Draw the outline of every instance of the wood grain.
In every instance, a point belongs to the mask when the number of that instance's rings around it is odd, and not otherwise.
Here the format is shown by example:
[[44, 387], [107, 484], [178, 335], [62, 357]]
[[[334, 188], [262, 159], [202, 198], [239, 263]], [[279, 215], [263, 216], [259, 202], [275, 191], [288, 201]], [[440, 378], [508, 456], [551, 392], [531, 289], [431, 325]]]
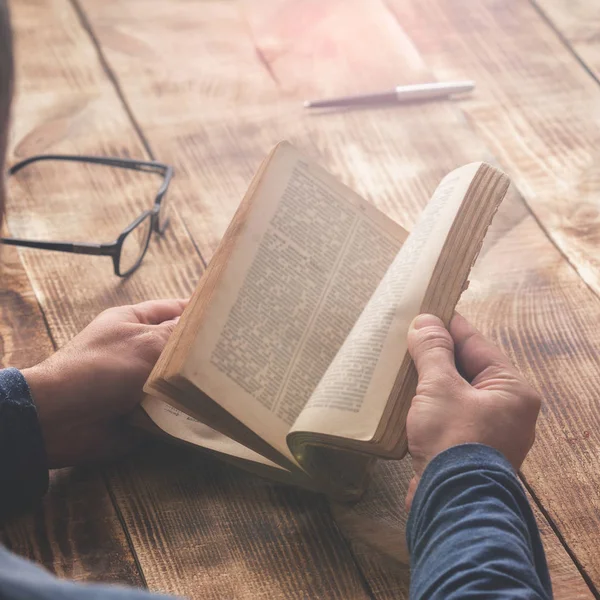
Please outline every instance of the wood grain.
[[143, 565], [150, 589], [197, 598], [237, 598], [241, 599], [278, 598], [313, 598], [368, 599], [361, 579], [329, 513], [328, 506], [323, 497], [266, 481], [212, 458], [177, 447], [156, 442], [134, 461], [130, 461], [116, 471], [112, 479], [117, 497], [127, 497], [131, 500], [123, 505], [123, 513]]
[[0, 250], [0, 367], [5, 368], [13, 366], [19, 368], [29, 367], [40, 362], [52, 353], [53, 345], [46, 330], [38, 303], [20, 259], [16, 247], [3, 246]]
[[597, 250], [600, 240], [600, 175], [598, 169], [600, 134], [600, 88], [529, 2], [488, 0], [474, 5], [463, 0], [430, 0], [416, 4], [388, 0], [389, 6], [405, 29], [438, 79], [473, 78], [478, 82], [476, 92], [460, 104], [479, 135], [485, 141], [522, 192], [526, 201], [543, 228], [584, 280], [596, 293], [600, 295], [600, 262]]
[[[459, 0], [433, 0], [409, 5], [395, 1], [389, 5], [439, 79], [470, 76], [478, 81], [477, 93], [460, 104], [479, 136], [487, 141], [522, 192], [537, 219], [583, 280], [597, 293], [598, 245], [600, 230], [596, 158], [600, 129], [598, 125], [599, 88], [527, 2], [484, 2], [467, 5]], [[510, 246], [524, 243], [510, 238], [503, 241], [505, 259], [500, 253], [486, 276], [496, 273], [497, 285], [486, 292], [490, 299], [473, 309], [473, 319], [505, 348], [547, 399], [539, 424], [537, 442], [524, 469], [526, 478], [594, 584], [600, 586], [600, 561], [597, 554], [600, 474], [597, 399], [600, 393], [600, 363], [597, 352], [600, 342], [593, 324], [598, 304], [577, 287], [568, 268], [537, 242], [526, 255]], [[500, 293], [498, 285], [508, 289], [512, 276], [524, 277], [517, 289], [526, 294], [520, 307], [513, 296]]]
[[100, 582], [125, 584], [143, 588], [143, 582], [128, 544], [125, 532], [109, 496], [102, 472], [97, 469], [64, 469], [51, 472], [50, 487], [40, 508], [33, 513], [17, 517], [0, 530], [0, 542], [12, 551], [41, 565], [60, 577], [82, 582]]
[[[358, 57], [358, 49], [377, 48], [382, 35], [404, 65], [387, 59], [376, 69], [375, 55], [368, 68], [357, 69], [354, 85], [378, 88], [398, 79], [398, 83], [412, 81], [418, 56], [404, 37], [394, 39], [397, 23], [375, 2], [372, 10], [362, 2], [353, 2], [345, 9], [339, 0], [325, 3], [305, 2], [287, 18], [299, 29], [269, 30], [268, 14], [278, 3], [203, 2], [193, 11], [185, 1], [129, 0], [129, 11], [122, 11], [118, 0], [99, 2], [80, 2], [136, 117], [153, 147], [160, 148], [161, 157], [177, 166], [181, 213], [204, 257], [209, 260], [261, 160], [278, 141], [285, 138], [324, 163], [334, 174], [387, 212], [398, 215], [398, 197], [402, 198], [401, 224], [413, 224], [430, 192], [446, 173], [458, 165], [448, 148], [433, 149], [433, 141], [422, 135], [430, 124], [449, 133], [461, 116], [433, 105], [408, 107], [402, 116], [394, 109], [316, 115], [302, 110], [302, 101], [307, 95], [350, 90], [348, 79], [353, 63], [336, 75], [336, 64], [349, 52]], [[329, 23], [336, 23], [341, 38], [321, 52], [328, 52], [326, 61], [317, 54], [304, 56], [312, 47], [302, 35], [315, 20], [321, 28], [310, 33], [322, 37], [330, 31]], [[417, 171], [411, 163], [411, 152], [431, 156], [434, 151], [438, 160]], [[265, 40], [281, 47], [279, 60], [274, 62]], [[351, 39], [363, 20], [360, 45]], [[149, 62], [141, 48], [152, 48], [156, 58]], [[316, 18], [324, 12], [322, 25]], [[182, 62], [181, 56], [196, 57]]]
[[600, 81], [600, 11], [596, 3], [585, 0], [532, 0], [534, 4], [550, 22], [564, 41], [581, 60], [595, 77]]
[[[123, 530], [113, 506], [101, 474], [94, 470], [85, 473], [66, 469], [51, 473], [50, 488], [40, 508], [33, 514], [22, 515], [0, 528], [0, 541], [14, 552], [37, 562], [56, 574], [82, 581], [117, 581], [139, 586], [141, 582]], [[0, 360], [3, 368], [11, 366], [21, 368], [36, 364], [48, 356], [53, 350], [36, 297], [15, 248], [3, 247], [0, 256]]]
[[600, 338], [592, 322], [600, 316], [600, 306], [594, 295], [576, 276], [557, 250], [549, 251], [547, 239], [530, 216], [504, 235], [499, 246], [490, 249], [473, 273], [472, 284], [457, 309], [471, 319], [485, 334], [499, 345], [541, 393], [544, 401], [539, 419], [535, 444], [522, 469], [525, 479], [563, 537], [582, 569], [597, 587], [598, 583], [598, 561], [595, 551], [599, 538], [600, 500], [596, 492], [599, 482], [597, 456], [600, 441], [594, 429], [598, 416], [596, 399], [600, 390], [600, 373], [596, 351]]
[[[10, 157], [11, 161], [42, 152], [128, 156], [146, 158], [144, 149], [98, 59], [94, 47], [67, 0], [42, 3], [29, 0], [14, 5], [13, 15], [19, 47], [27, 49], [20, 54], [17, 102], [15, 108]], [[144, 262], [136, 276], [124, 280], [114, 277], [110, 258], [24, 250], [21, 255], [57, 345], [62, 346], [99, 312], [109, 306], [160, 297], [185, 297], [193, 288], [202, 271], [202, 266], [176, 209], [178, 190], [176, 177], [168, 196], [174, 207], [170, 225], [164, 237], [153, 238]], [[144, 210], [152, 207], [160, 181], [152, 175], [92, 166], [46, 163], [24, 169], [9, 179], [8, 226], [12, 235], [31, 238], [110, 242]], [[45, 19], [54, 26], [40, 29], [39, 23]]]
[[406, 530], [407, 514], [404, 507], [404, 501], [412, 474], [412, 468], [409, 460], [399, 461], [379, 462], [376, 466], [370, 486], [360, 502], [354, 505], [331, 502], [332, 512], [341, 531], [348, 541], [367, 581], [373, 598], [378, 599], [409, 599], [410, 564], [405, 534]]
[[[363, 599], [367, 597], [353, 560], [322, 499], [241, 476], [235, 469], [216, 463], [212, 466], [188, 454], [161, 447], [133, 457], [107, 471], [109, 483], [149, 589], [185, 594], [192, 598], [222, 598], [224, 591], [240, 598], [330, 597]], [[20, 101], [15, 112], [12, 159], [38, 151], [145, 156], [144, 148], [99, 61], [94, 46], [68, 0], [19, 2], [13, 10], [20, 45], [28, 50], [21, 53]], [[210, 198], [216, 186], [187, 188], [185, 165], [178, 164], [169, 198], [176, 209], [164, 239], [154, 239], [142, 267], [126, 281], [115, 278], [109, 261], [102, 258], [24, 251], [23, 259], [54, 338], [61, 346], [103, 308], [119, 303], [129, 303], [150, 298], [189, 295], [202, 271], [202, 264], [185, 227], [211, 231], [210, 213], [188, 209], [185, 224], [176, 210], [186, 206], [186, 192]], [[140, 212], [152, 205], [157, 181], [145, 174], [49, 165], [18, 175], [12, 183], [8, 219], [11, 233], [29, 237], [110, 241]], [[214, 159], [204, 166], [223, 182], [229, 181]], [[75, 570], [94, 570], [84, 558], [73, 566]], [[193, 153], [202, 148], [200, 142], [190, 140], [186, 148]], [[91, 543], [102, 547], [102, 532], [94, 532]], [[157, 143], [156, 158], [170, 160]], [[139, 48], [131, 42], [126, 51]]]
[[[89, 0], [81, 2], [100, 44], [146, 136], [180, 169], [185, 198], [182, 214], [206, 216], [189, 224], [193, 237], [208, 259], [261, 158], [276, 141], [286, 137], [319, 159], [333, 172], [401, 223], [410, 226], [443, 175], [466, 161], [494, 159], [454, 104], [445, 102], [362, 111], [307, 114], [300, 107], [306, 96], [365, 90], [430, 79], [431, 74], [394, 16], [381, 2], [242, 2], [205, 2], [197, 11], [181, 0], [170, 3], [131, 1], [125, 15], [116, 1], [99, 3]], [[548, 398], [540, 424], [540, 440], [527, 466], [527, 476], [544, 504], [547, 500], [563, 534], [571, 527], [569, 539], [577, 548], [577, 554], [589, 552], [597, 542], [596, 478], [599, 471], [594, 453], [599, 441], [591, 427], [600, 384], [591, 348], [599, 344], [598, 333], [588, 325], [600, 316], [600, 303], [540, 230], [520, 196], [514, 192], [499, 213], [463, 309], [486, 333], [495, 337]], [[589, 596], [587, 586], [555, 536], [542, 524], [556, 588], [564, 598]], [[406, 572], [389, 571], [376, 555], [363, 551], [355, 553], [372, 590], [381, 598], [406, 592]], [[567, 444], [564, 438], [579, 437], [583, 419], [588, 435], [578, 444]], [[146, 60], [150, 50], [157, 60]], [[181, 56], [195, 57], [186, 63]]]
[[557, 549], [553, 548], [556, 538], [555, 534], [548, 522], [542, 514], [538, 506], [528, 493], [529, 500], [537, 520], [543, 544], [545, 549], [549, 570], [552, 575], [552, 582], [554, 597], [559, 599], [564, 598], [575, 600], [585, 600], [597, 598], [597, 588], [584, 586], [580, 573], [573, 568], [573, 561], [564, 548]]
[[[374, 90], [392, 82], [399, 65], [404, 65], [405, 77], [416, 82], [431, 79], [410, 42], [387, 11], [376, 11], [374, 3], [354, 3], [350, 11], [345, 4], [312, 5], [319, 17], [304, 30], [290, 26], [298, 20], [297, 4], [283, 1], [271, 12], [258, 10], [257, 3], [247, 2], [248, 14], [253, 26], [254, 37], [264, 57], [277, 39], [279, 44], [271, 68], [277, 80], [283, 83], [291, 77], [297, 84], [320, 79], [314, 70], [323, 71], [328, 75], [326, 86], [331, 86], [332, 76], [327, 65], [340, 63], [342, 57], [330, 51], [323, 67], [323, 46], [328, 43], [329, 22], [338, 23], [347, 43], [338, 47], [347, 49], [349, 57], [372, 55], [371, 48], [375, 48], [374, 62], [358, 73], [367, 73]], [[466, 296], [463, 311], [490, 334], [494, 330], [489, 326], [510, 327], [521, 335], [529, 336], [528, 324], [520, 322], [529, 309], [529, 298], [537, 280], [543, 270], [551, 274], [561, 262], [560, 254], [549, 244], [544, 243], [544, 237], [530, 218], [524, 216], [522, 199], [515, 195], [503, 206], [502, 219], [496, 226], [496, 243], [489, 241], [477, 272], [483, 282], [496, 281], [498, 285], [488, 288], [488, 294]], [[487, 155], [486, 149], [459, 119], [451, 120], [459, 115], [449, 103], [417, 107], [421, 115], [407, 113], [398, 118], [413, 145], [406, 149], [406, 140], [399, 140], [391, 134], [387, 140], [388, 155], [406, 158], [416, 173], [447, 160], [460, 164]], [[526, 371], [538, 371], [530, 377], [541, 384], [540, 373], [547, 374], [547, 357], [539, 354], [538, 343], [554, 329], [570, 331], [576, 340], [578, 335], [591, 337], [591, 344], [600, 343], [594, 331], [572, 323], [549, 323], [547, 331], [542, 331], [527, 344], [530, 354], [527, 361], [504, 344], [518, 364]], [[527, 232], [518, 239], [523, 255], [530, 251], [548, 260], [543, 269], [536, 261], [518, 263], [523, 277], [509, 287], [505, 273], [510, 264], [503, 257], [508, 253], [514, 261], [511, 236], [520, 231]], [[416, 197], [411, 190], [395, 188], [388, 184], [387, 189], [394, 190], [391, 203], [380, 197], [375, 199], [398, 220], [406, 209], [405, 196]], [[361, 143], [368, 132], [381, 130], [392, 120], [386, 115], [361, 113]], [[561, 286], [574, 286], [582, 296], [575, 306], [584, 305], [597, 312], [600, 308], [598, 302], [575, 278], [566, 276]], [[573, 566], [566, 582], [554, 584], [565, 594], [589, 593]], [[578, 371], [583, 390], [587, 388], [590, 372], [597, 387], [600, 382], [599, 370], [582, 355]], [[386, 171], [378, 163], [379, 153], [369, 160], [365, 159], [358, 166], [370, 172], [368, 180], [389, 180]], [[592, 494], [592, 502], [582, 510], [582, 518], [593, 528], [598, 511], [598, 505]], [[565, 391], [549, 390], [547, 382], [544, 390], [555, 400], [559, 419], [569, 412], [561, 401]], [[492, 305], [499, 295], [510, 297], [512, 305], [501, 311], [495, 303], [496, 313], [485, 308]], [[590, 472], [588, 494], [596, 488], [597, 468], [593, 467]], [[557, 548], [555, 564], [568, 565], [568, 556]], [[413, 142], [418, 139], [417, 128], [429, 144], [426, 149]], [[539, 461], [536, 482], [540, 482], [547, 465]], [[581, 402], [585, 408], [598, 392], [597, 388]], [[537, 314], [538, 320], [550, 319], [551, 309]], [[552, 303], [557, 289], [547, 298], [541, 289], [537, 294]], [[557, 479], [561, 478], [561, 461], [553, 467]], [[553, 440], [561, 430], [561, 425], [553, 423]], [[579, 457], [571, 456], [573, 469], [579, 466]], [[588, 542], [592, 547], [598, 540], [593, 533]], [[343, 81], [353, 81], [342, 69]], [[541, 325], [537, 319], [533, 324], [534, 331]], [[341, 93], [348, 91], [343, 82], [340, 86]], [[566, 376], [563, 386], [573, 385]], [[393, 201], [402, 197], [401, 208]], [[535, 455], [541, 459], [546, 454], [542, 451]], [[524, 297], [520, 293], [523, 288], [528, 290]], [[579, 591], [572, 585], [579, 581]], [[460, 139], [460, 146], [451, 142]], [[408, 174], [402, 183], [407, 186]], [[364, 46], [355, 41], [360, 38]], [[348, 123], [348, 130], [355, 131]]]

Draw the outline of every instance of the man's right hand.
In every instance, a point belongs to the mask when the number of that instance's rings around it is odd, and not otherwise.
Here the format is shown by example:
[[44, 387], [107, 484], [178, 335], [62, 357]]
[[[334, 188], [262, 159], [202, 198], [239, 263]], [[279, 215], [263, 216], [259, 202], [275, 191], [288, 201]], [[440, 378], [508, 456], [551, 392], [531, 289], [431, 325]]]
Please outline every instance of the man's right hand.
[[420, 315], [412, 322], [408, 336], [408, 346], [419, 375], [417, 393], [412, 402], [407, 419], [408, 448], [412, 458], [415, 475], [410, 485], [406, 502], [409, 511], [420, 478], [426, 466], [436, 455], [453, 446], [466, 443], [481, 443], [495, 448], [507, 458], [515, 470], [519, 469], [534, 440], [536, 422], [541, 402], [539, 394], [528, 384], [500, 350], [488, 341], [461, 316], [456, 314], [448, 331], [440, 319], [431, 315]]

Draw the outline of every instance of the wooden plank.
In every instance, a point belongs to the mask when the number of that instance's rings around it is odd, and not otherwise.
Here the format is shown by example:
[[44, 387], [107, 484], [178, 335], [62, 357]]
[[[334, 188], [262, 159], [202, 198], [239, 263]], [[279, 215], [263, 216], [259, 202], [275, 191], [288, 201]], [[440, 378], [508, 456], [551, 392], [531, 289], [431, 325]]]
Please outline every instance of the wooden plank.
[[[600, 389], [600, 376], [595, 348], [600, 342], [600, 337], [588, 317], [600, 318], [600, 307], [590, 291], [574, 276], [574, 272], [557, 251], [549, 252], [548, 241], [529, 217], [503, 237], [501, 253], [492, 248], [476, 268], [475, 283], [464, 296], [458, 309], [470, 317], [484, 333], [501, 346], [542, 394], [544, 401], [539, 419], [535, 444], [523, 466], [524, 477], [576, 558], [580, 567], [597, 587], [598, 583], [598, 561], [594, 552], [599, 540], [598, 527], [600, 518], [598, 490], [598, 435], [588, 434], [597, 418], [595, 399]], [[581, 582], [571, 566], [571, 575], [566, 577], [567, 584], [562, 588], [565, 599], [577, 594], [569, 581], [572, 577]], [[549, 564], [565, 564], [561, 558], [552, 558], [549, 551]], [[555, 584], [565, 576], [552, 573]], [[541, 529], [547, 531], [548, 523], [541, 521]], [[481, 271], [485, 272], [485, 280], [479, 279]], [[524, 252], [530, 257], [523, 261]], [[528, 240], [525, 250], [523, 240]]]
[[[381, 88], [398, 83], [429, 80], [431, 75], [389, 11], [380, 2], [243, 2], [245, 22], [235, 2], [202, 2], [195, 11], [183, 0], [170, 3], [131, 1], [126, 15], [116, 2], [83, 1], [87, 16], [134, 112], [152, 145], [160, 148], [183, 174], [181, 185], [187, 189], [184, 213], [207, 215], [212, 229], [197, 221], [189, 228], [208, 258], [242, 194], [251, 171], [274, 142], [286, 137], [321, 159], [327, 167], [397, 220], [410, 226], [441, 177], [454, 166], [491, 156], [450, 102], [371, 110], [310, 115], [302, 111], [301, 102], [306, 96]], [[580, 311], [599, 316], [600, 304], [539, 230], [520, 198], [515, 193], [499, 213], [469, 299], [463, 303], [463, 310], [505, 347], [534, 381], [541, 382], [549, 399], [540, 425], [541, 437], [550, 437], [530, 463], [538, 484], [543, 472], [556, 488], [552, 498], [570, 499], [572, 513], [594, 531], [593, 494], [595, 463], [582, 476], [580, 485], [586, 488], [587, 503], [580, 504], [564, 465], [582, 474], [581, 458], [573, 447], [553, 453], [552, 449], [574, 425], [562, 399], [568, 396], [577, 407], [588, 407], [600, 383], [592, 374], [589, 354], [573, 352], [569, 376], [555, 362], [576, 340], [587, 347], [599, 342], [598, 333], [575, 315]], [[554, 535], [546, 535], [550, 563], [565, 570], [552, 576], [565, 597], [586, 597], [588, 588]], [[374, 559], [379, 575], [363, 554], [357, 556], [370, 587], [383, 597], [406, 592], [406, 572], [380, 574], [384, 564]], [[552, 332], [557, 358], [553, 359], [537, 341], [539, 333]], [[522, 279], [514, 273], [515, 265], [522, 265]], [[511, 344], [520, 335], [519, 353]], [[512, 275], [504, 287], [504, 269]], [[487, 313], [487, 306], [495, 306], [496, 314]], [[195, 57], [193, 61], [181, 61], [181, 56]], [[549, 377], [545, 365], [553, 365]]]
[[0, 368], [14, 367], [25, 368], [40, 362], [52, 353], [53, 346], [44, 325], [43, 318], [34, 293], [32, 289], [26, 273], [22, 265], [16, 248], [4, 246], [0, 254]]
[[58, 576], [86, 583], [100, 582], [124, 584], [143, 588], [143, 582], [136, 565], [134, 556], [128, 545], [126, 535], [110, 498], [101, 472], [97, 469], [62, 469], [51, 472], [50, 488], [40, 508], [34, 512], [14, 519], [4, 526], [0, 532], [0, 542], [10, 550], [43, 566]]
[[413, 472], [409, 459], [404, 461], [379, 462], [376, 466], [369, 489], [359, 503], [353, 505], [331, 502], [331, 509], [340, 529], [350, 544], [353, 552], [369, 585], [372, 596], [377, 600], [398, 599], [409, 600], [410, 564], [405, 534], [406, 530], [407, 514], [404, 507], [404, 501]]
[[581, 575], [574, 567], [573, 561], [564, 547], [557, 547], [556, 536], [549, 523], [542, 514], [538, 506], [528, 493], [529, 501], [533, 508], [539, 527], [546, 554], [549, 569], [552, 575], [553, 592], [556, 599], [585, 600], [597, 598], [597, 590], [589, 588], [583, 584]]
[[[124, 13], [118, 0], [99, 2], [84, 0], [81, 4], [136, 116], [153, 147], [160, 148], [162, 157], [177, 166], [181, 195], [180, 210], [205, 259], [209, 259], [258, 165], [273, 145], [285, 137], [312, 155], [321, 156], [332, 171], [367, 197], [377, 196], [378, 205], [389, 212], [395, 211], [399, 190], [403, 191], [402, 223], [413, 223], [421, 209], [422, 200], [448, 171], [455, 166], [455, 161], [439, 152], [438, 162], [416, 174], [406, 157], [404, 168], [399, 167], [405, 147], [431, 155], [431, 141], [421, 135], [429, 117], [446, 131], [454, 126], [458, 117], [452, 112], [438, 113], [435, 107], [411, 107], [403, 119], [394, 110], [327, 115], [311, 115], [301, 109], [305, 95], [342, 89], [340, 77], [330, 80], [336, 72], [335, 61], [351, 48], [348, 39], [329, 49], [329, 61], [312, 61], [312, 72], [305, 63], [291, 65], [298, 82], [285, 80], [269, 66], [270, 58], [262, 40], [258, 50], [250, 33], [246, 17], [257, 19], [272, 3], [264, 3], [259, 12], [254, 5], [215, 0], [193, 4], [178, 0], [166, 5], [160, 0], [129, 0], [129, 10]], [[419, 58], [400, 42], [404, 59], [409, 62], [404, 71], [391, 61], [382, 61], [384, 68], [358, 70], [355, 79], [376, 87], [393, 80], [412, 80], [414, 70], [409, 63]], [[307, 27], [312, 13], [318, 10], [313, 1], [303, 18], [297, 17], [298, 26]], [[376, 47], [377, 33], [371, 28], [364, 29], [371, 37], [356, 48]], [[289, 62], [302, 59], [302, 49], [293, 48]], [[340, 11], [340, 1], [323, 3], [322, 12], [327, 6]], [[375, 10], [372, 28], [381, 24], [380, 12]], [[384, 23], [388, 34], [395, 25], [389, 18]], [[336, 27], [345, 32], [350, 24], [339, 22]], [[353, 19], [350, 4], [344, 18]], [[191, 56], [195, 60], [181, 61], [180, 56]]]
[[[529, 3], [484, 1], [476, 4], [453, 0], [429, 0], [418, 3], [389, 2], [393, 11], [439, 80], [470, 76], [478, 81], [477, 93], [460, 104], [479, 135], [486, 140], [517, 185], [554, 243], [564, 252], [585, 282], [597, 292], [599, 269], [597, 248], [600, 234], [597, 151], [600, 134], [600, 90]], [[590, 297], [564, 284], [568, 279], [565, 269], [552, 262], [543, 248], [533, 247], [529, 256], [510, 251], [506, 241], [507, 253], [516, 263], [504, 262], [508, 272], [539, 264], [538, 288], [555, 290], [552, 299], [542, 300], [534, 291], [521, 307], [514, 306], [513, 298], [504, 296], [505, 305], [492, 302], [475, 310], [477, 322], [503, 345], [547, 398], [538, 429], [538, 440], [524, 471], [527, 479], [593, 583], [600, 587], [600, 559], [598, 554], [600, 507], [600, 464], [597, 399], [600, 393], [600, 370], [597, 356], [598, 340], [593, 321], [597, 309]], [[509, 328], [504, 313], [520, 314]], [[498, 284], [504, 287], [506, 278], [503, 274]]]
[[[95, 469], [86, 473], [64, 469], [52, 473], [49, 490], [39, 511], [12, 520], [0, 529], [0, 539], [3, 544], [16, 553], [39, 563], [59, 576], [65, 576], [82, 581], [117, 581], [139, 586], [141, 581], [123, 531], [101, 475]], [[47, 333], [41, 312], [15, 248], [5, 247], [1, 251], [0, 278], [0, 318], [1, 366], [24, 368], [40, 362], [54, 350]]]
[[599, 35], [600, 27], [600, 11], [597, 3], [592, 0], [532, 0], [533, 4], [542, 12], [559, 34], [595, 77], [600, 81], [600, 39]]
[[584, 280], [596, 293], [600, 295], [600, 259], [597, 249], [600, 242], [600, 217], [598, 161], [598, 147], [600, 139], [600, 89], [529, 2], [488, 0], [475, 6], [464, 0], [431, 0], [413, 5], [394, 0], [387, 2], [438, 79], [469, 78], [477, 80], [477, 91], [461, 105], [469, 119], [522, 191], [527, 202], [545, 230]]
[[[151, 589], [180, 593], [192, 598], [220, 598], [224, 589], [234, 590], [237, 598], [289, 598], [291, 589], [305, 597], [366, 598], [363, 585], [346, 544], [323, 508], [323, 500], [268, 484], [256, 491], [257, 481], [219, 463], [213, 466], [186, 453], [161, 448], [147, 450], [108, 470], [108, 478], [144, 576]], [[36, 152], [61, 152], [144, 156], [144, 149], [116, 94], [101, 67], [91, 40], [79, 23], [76, 12], [67, 0], [55, 0], [43, 3], [27, 0], [13, 7], [19, 40], [27, 51], [21, 53], [20, 102], [13, 134], [13, 159]], [[210, 215], [188, 210], [185, 226], [176, 209], [185, 205], [185, 170], [179, 167], [169, 196], [175, 207], [166, 237], [153, 241], [143, 266], [129, 280], [118, 280], [112, 273], [110, 262], [101, 258], [27, 251], [22, 256], [52, 333], [61, 346], [98, 312], [111, 305], [167, 296], [181, 297], [190, 293], [202, 271], [202, 264], [184, 227], [191, 226], [210, 232]], [[141, 211], [152, 206], [157, 181], [143, 174], [47, 165], [13, 182], [8, 222], [12, 233], [24, 236], [110, 241]], [[228, 571], [226, 581], [215, 576], [221, 564], [236, 565]], [[195, 144], [188, 143], [187, 150], [194, 152]], [[78, 567], [84, 570], [89, 567], [84, 561]]]
[[130, 502], [122, 504], [124, 517], [128, 525], [151, 589], [194, 598], [278, 599], [303, 598], [368, 599], [357, 571], [330, 515], [327, 503], [323, 497], [286, 486], [273, 484], [205, 455], [169, 445], [154, 444], [139, 460], [124, 465], [113, 479], [117, 496], [130, 498]]
[[[13, 14], [19, 46], [25, 49], [20, 55], [17, 102], [13, 127], [10, 161], [39, 153], [112, 155], [145, 158], [145, 151], [97, 57], [95, 49], [79, 22], [73, 9], [66, 0], [43, 3], [30, 0], [15, 4]], [[183, 297], [190, 293], [202, 271], [202, 267], [175, 206], [166, 235], [152, 240], [144, 262], [135, 276], [125, 280], [114, 277], [111, 258], [24, 250], [21, 255], [57, 345], [62, 346], [98, 313], [109, 306], [162, 297]], [[110, 242], [143, 211], [152, 207], [160, 181], [154, 176], [130, 171], [43, 162], [39, 167], [28, 167], [9, 180], [8, 225], [12, 235], [31, 238]], [[168, 196], [174, 206], [179, 198], [176, 177]], [[54, 25], [40, 30], [39, 23], [45, 20]]]

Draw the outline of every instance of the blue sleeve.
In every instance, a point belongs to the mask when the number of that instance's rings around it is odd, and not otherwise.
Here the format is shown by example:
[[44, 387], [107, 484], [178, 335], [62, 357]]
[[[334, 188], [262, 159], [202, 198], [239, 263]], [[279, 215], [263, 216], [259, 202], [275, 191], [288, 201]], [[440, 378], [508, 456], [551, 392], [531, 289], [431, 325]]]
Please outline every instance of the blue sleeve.
[[119, 586], [79, 584], [59, 579], [32, 563], [16, 556], [0, 546], [0, 599], [5, 600], [158, 600], [162, 599], [167, 600], [166, 596], [158, 596], [143, 590]]
[[[35, 405], [32, 400], [26, 380], [17, 369], [0, 369], [0, 520], [15, 512], [30, 507], [42, 497], [48, 487], [48, 472], [44, 445]], [[112, 586], [83, 585], [60, 580], [34, 564], [16, 556], [0, 545], [0, 599], [5, 600], [149, 600], [159, 598], [142, 590]]]
[[535, 519], [525, 494], [511, 466], [499, 451], [477, 444], [466, 444], [448, 449], [435, 457], [425, 469], [414, 498], [407, 526], [407, 540], [411, 558], [410, 599], [448, 600], [459, 599], [552, 599], [551, 584], [543, 548]]
[[46, 492], [48, 485], [48, 473], [45, 449], [36, 409], [25, 378], [16, 368], [0, 369], [0, 521], [14, 513], [32, 507]]

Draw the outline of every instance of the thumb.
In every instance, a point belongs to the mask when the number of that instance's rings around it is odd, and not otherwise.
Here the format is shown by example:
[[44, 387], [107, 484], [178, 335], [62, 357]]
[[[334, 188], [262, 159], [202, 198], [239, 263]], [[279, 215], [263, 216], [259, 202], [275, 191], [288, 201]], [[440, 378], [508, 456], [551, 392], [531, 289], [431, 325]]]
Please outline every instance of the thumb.
[[441, 320], [436, 316], [428, 314], [423, 314], [416, 317], [410, 325], [407, 339], [409, 351], [414, 362], [420, 379], [434, 377], [442, 373], [458, 375], [455, 364], [453, 339]]

